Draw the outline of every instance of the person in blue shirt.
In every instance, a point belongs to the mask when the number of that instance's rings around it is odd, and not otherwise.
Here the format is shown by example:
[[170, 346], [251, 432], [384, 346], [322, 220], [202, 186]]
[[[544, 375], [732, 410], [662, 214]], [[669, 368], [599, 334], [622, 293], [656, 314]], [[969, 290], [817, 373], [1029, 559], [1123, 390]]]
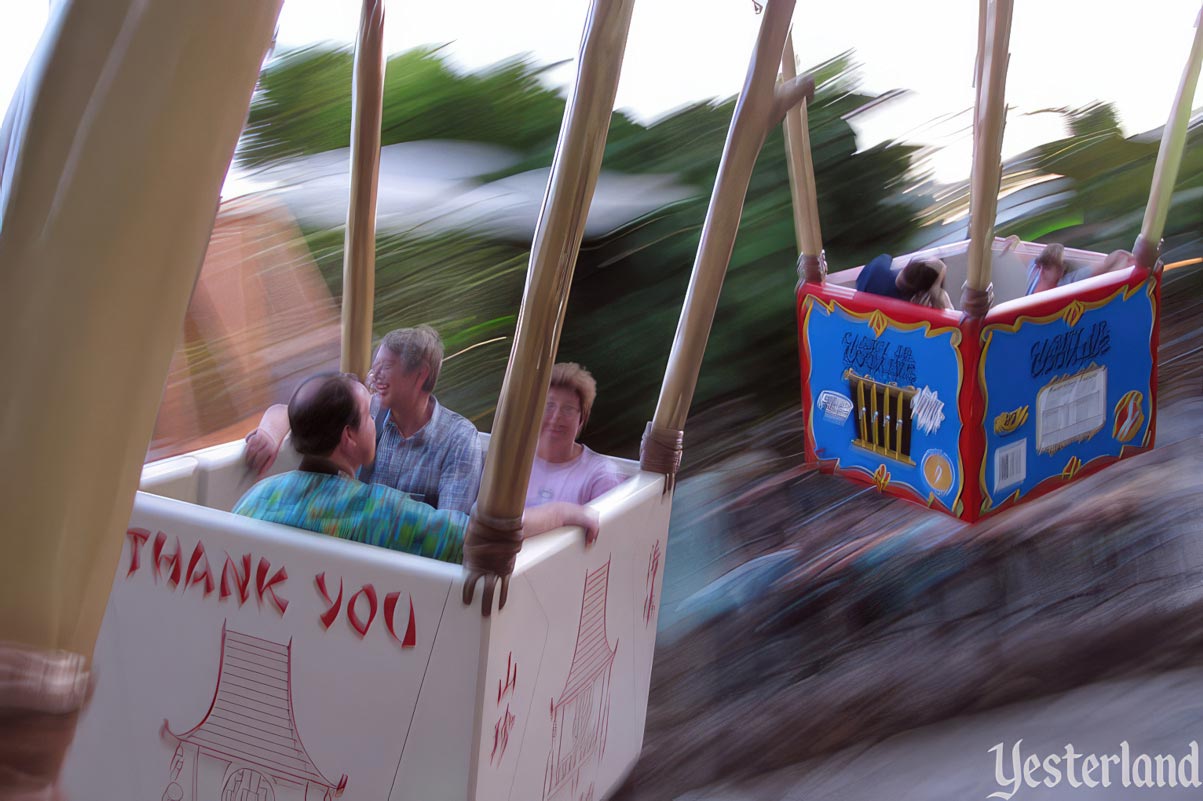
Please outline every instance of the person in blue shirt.
[[[311, 377], [299, 386], [286, 408], [294, 447], [302, 456], [300, 469], [267, 478], [253, 486], [232, 509], [236, 514], [454, 563], [461, 563], [468, 515], [457, 511], [436, 509], [386, 485], [358, 481], [356, 472], [375, 457], [377, 439], [368, 390], [353, 374], [330, 373]], [[598, 537], [599, 513], [578, 504], [557, 502], [527, 510], [524, 515], [524, 538], [565, 526], [582, 526], [589, 544]]]
[[1064, 247], [1056, 242], [1047, 246], [1029, 266], [1027, 294], [1031, 294], [1103, 274], [1132, 266], [1135, 262], [1132, 252], [1122, 249], [1114, 250], [1093, 268], [1084, 267], [1074, 270], [1069, 270], [1064, 259]]
[[938, 309], [949, 309], [953, 306], [944, 288], [946, 266], [940, 259], [920, 257], [913, 259], [896, 273], [891, 269], [892, 259], [888, 254], [880, 254], [866, 264], [857, 276], [856, 289], [860, 291], [906, 301]]
[[1065, 262], [1064, 246], [1058, 243], [1053, 243], [1046, 246], [1030, 264], [1028, 270], [1028, 282], [1026, 294], [1029, 295], [1075, 282], [1091, 275], [1090, 270], [1069, 270]]
[[[433, 394], [443, 359], [443, 343], [433, 328], [425, 325], [391, 331], [382, 339], [367, 380], [373, 392], [372, 411], [378, 437], [376, 455], [359, 473], [361, 481], [386, 485], [438, 509], [469, 513], [477, 495], [482, 474], [483, 458], [476, 429], [469, 420], [440, 404]], [[289, 430], [285, 406], [274, 405], [265, 412], [259, 426], [247, 436], [245, 459], [250, 467], [261, 474], [272, 465]]]

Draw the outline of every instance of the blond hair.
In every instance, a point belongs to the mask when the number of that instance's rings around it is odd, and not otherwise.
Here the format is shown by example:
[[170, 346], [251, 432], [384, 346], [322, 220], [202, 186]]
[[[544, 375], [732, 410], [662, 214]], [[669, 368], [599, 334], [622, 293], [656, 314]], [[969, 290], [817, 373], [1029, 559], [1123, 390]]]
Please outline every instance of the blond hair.
[[1129, 251], [1123, 249], [1115, 250], [1108, 254], [1098, 268], [1095, 274], [1101, 274], [1112, 271], [1126, 268], [1133, 263], [1133, 254]]
[[1065, 269], [1064, 260], [1064, 246], [1059, 243], [1053, 243], [1046, 246], [1036, 258], [1035, 263], [1041, 267], [1057, 267], [1063, 270]]
[[386, 334], [381, 344], [386, 347], [398, 358], [405, 373], [410, 374], [424, 366], [428, 368], [427, 378], [422, 388], [426, 392], [433, 392], [439, 375], [444, 353], [443, 344], [437, 332], [429, 325], [421, 325], [413, 328], [396, 329]]
[[576, 362], [555, 363], [551, 371], [550, 386], [571, 391], [577, 395], [581, 408], [581, 429], [586, 424], [597, 393], [596, 382], [589, 371]]

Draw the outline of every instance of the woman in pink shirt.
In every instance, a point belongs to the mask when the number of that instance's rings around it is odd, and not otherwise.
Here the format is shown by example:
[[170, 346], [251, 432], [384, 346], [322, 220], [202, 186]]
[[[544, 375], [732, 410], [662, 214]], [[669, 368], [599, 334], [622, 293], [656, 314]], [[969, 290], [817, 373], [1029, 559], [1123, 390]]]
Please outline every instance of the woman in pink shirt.
[[558, 363], [553, 366], [546, 404], [526, 498], [526, 506], [531, 507], [554, 501], [563, 501], [585, 504], [621, 483], [625, 478], [610, 460], [576, 441], [588, 419], [596, 394], [596, 382], [588, 371], [576, 363]]

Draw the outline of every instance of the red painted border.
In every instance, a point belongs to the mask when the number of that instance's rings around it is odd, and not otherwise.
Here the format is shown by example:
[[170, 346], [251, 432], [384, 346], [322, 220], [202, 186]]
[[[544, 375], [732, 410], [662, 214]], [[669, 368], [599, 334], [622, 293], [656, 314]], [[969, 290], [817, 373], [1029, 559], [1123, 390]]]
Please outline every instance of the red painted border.
[[[1014, 324], [1020, 316], [1043, 317], [1057, 314], [1076, 300], [1085, 303], [1097, 303], [1125, 287], [1130, 291], [1147, 292], [1146, 279], [1155, 281], [1150, 342], [1151, 359], [1149, 428], [1150, 434], [1149, 446], [1122, 446], [1120, 456], [1100, 456], [1084, 464], [1070, 480], [1056, 474], [1044, 479], [1019, 499], [1009, 498], [985, 512], [980, 512], [980, 499], [975, 511], [974, 520], [987, 518], [1045, 495], [1097, 472], [1114, 463], [1150, 450], [1154, 443], [1156, 420], [1156, 397], [1161, 298], [1161, 270], [1151, 271], [1138, 267], [1132, 267], [1005, 304], [1001, 310], [992, 310], [985, 318], [983, 326]], [[981, 422], [980, 434], [983, 444], [986, 436], [984, 418]], [[975, 371], [973, 385], [978, 388], [978, 376]], [[983, 413], [985, 399], [982, 395]], [[980, 470], [975, 480], [980, 480]]]
[[[812, 423], [814, 401], [809, 372], [810, 350], [803, 334], [804, 306], [807, 296], [826, 303], [837, 301], [851, 312], [868, 313], [878, 309], [893, 320], [906, 324], [927, 322], [938, 327], [958, 327], [961, 331], [960, 352], [964, 373], [958, 397], [958, 411], [962, 427], [959, 443], [962, 472], [961, 513], [954, 516], [971, 523], [1050, 493], [1056, 489], [1093, 474], [1115, 462], [1149, 450], [1155, 445], [1162, 272], [1134, 267], [1003, 304], [978, 321], [965, 319], [955, 312], [941, 312], [894, 299], [862, 293], [830, 282], [822, 283], [801, 282], [796, 289], [796, 321], [798, 333], [805, 454], [807, 462], [825, 471], [872, 486], [875, 482], [861, 471], [836, 467], [836, 459], [819, 459]], [[1119, 456], [1101, 456], [1083, 465], [1071, 480], [1056, 476], [1046, 478], [1018, 500], [1008, 500], [982, 514], [981, 509], [985, 494], [980, 482], [981, 468], [986, 452], [987, 436], [985, 414], [986, 399], [978, 380], [982, 354], [981, 332], [986, 326], [1014, 324], [1021, 316], [1044, 317], [1058, 314], [1073, 302], [1094, 303], [1107, 297], [1121, 287], [1138, 288], [1147, 279], [1155, 281], [1152, 335], [1150, 341], [1152, 368], [1150, 383], [1149, 446], [1123, 447]], [[928, 499], [900, 486], [887, 485], [883, 493], [928, 507]], [[953, 514], [939, 503], [929, 507]]]
[[[796, 291], [796, 314], [799, 343], [802, 407], [804, 416], [804, 444], [807, 462], [818, 466], [822, 471], [851, 479], [873, 487], [876, 483], [860, 469], [836, 467], [836, 459], [819, 459], [812, 424], [814, 398], [809, 378], [810, 351], [803, 335], [804, 309], [805, 299], [809, 296], [825, 303], [836, 301], [849, 311], [864, 314], [879, 310], [893, 321], [905, 324], [927, 323], [936, 328], [961, 328], [961, 342], [959, 346], [965, 372], [958, 398], [958, 414], [962, 416], [961, 449], [965, 447], [966, 432], [972, 433], [964, 416], [965, 410], [973, 408], [972, 400], [965, 397], [973, 388], [968, 371], [971, 363], [976, 370], [977, 344], [966, 337], [959, 312], [939, 311], [900, 300], [858, 292], [850, 288], [826, 282], [821, 284], [801, 282]], [[929, 506], [929, 496], [921, 495], [899, 484], [888, 484], [882, 493], [956, 516], [953, 511], [937, 499]], [[967, 502], [967, 493], [971, 486], [963, 449], [959, 456], [963, 473], [960, 499], [964, 515], [971, 507]]]

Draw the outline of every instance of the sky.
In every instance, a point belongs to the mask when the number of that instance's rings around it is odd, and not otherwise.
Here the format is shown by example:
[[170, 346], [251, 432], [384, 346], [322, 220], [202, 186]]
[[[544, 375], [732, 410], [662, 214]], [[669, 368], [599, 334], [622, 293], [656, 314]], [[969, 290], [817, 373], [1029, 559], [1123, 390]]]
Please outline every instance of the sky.
[[[1063, 123], [1055, 114], [1031, 114], [1039, 109], [1080, 106], [1095, 101], [1115, 102], [1128, 135], [1164, 125], [1189, 51], [1202, 0], [1148, 0], [1110, 3], [1099, 0], [1015, 0], [1007, 97], [1010, 109], [1004, 142], [1004, 158], [1064, 134]], [[802, 69], [853, 48], [866, 91], [909, 90], [906, 96], [855, 120], [862, 148], [890, 138], [940, 147], [930, 165], [940, 181], [964, 180], [969, 175], [972, 86], [978, 3], [971, 0], [848, 0], [817, 4], [799, 3], [794, 22], [795, 47]], [[687, 103], [738, 93], [760, 20], [750, 0], [636, 0], [616, 107], [647, 123]], [[562, 85], [571, 82], [588, 0], [463, 0], [456, 6], [428, 0], [392, 0], [387, 9], [385, 41], [389, 53], [424, 44], [442, 44], [454, 65], [475, 70], [524, 52], [540, 63], [569, 62], [549, 74], [549, 80]], [[286, 0], [279, 22], [278, 44], [287, 48], [327, 41], [350, 44], [357, 28], [359, 3], [347, 0]], [[50, 3], [45, 0], [0, 0], [0, 105], [5, 107], [44, 25]], [[1196, 93], [1194, 106], [1203, 104], [1203, 93]]]

